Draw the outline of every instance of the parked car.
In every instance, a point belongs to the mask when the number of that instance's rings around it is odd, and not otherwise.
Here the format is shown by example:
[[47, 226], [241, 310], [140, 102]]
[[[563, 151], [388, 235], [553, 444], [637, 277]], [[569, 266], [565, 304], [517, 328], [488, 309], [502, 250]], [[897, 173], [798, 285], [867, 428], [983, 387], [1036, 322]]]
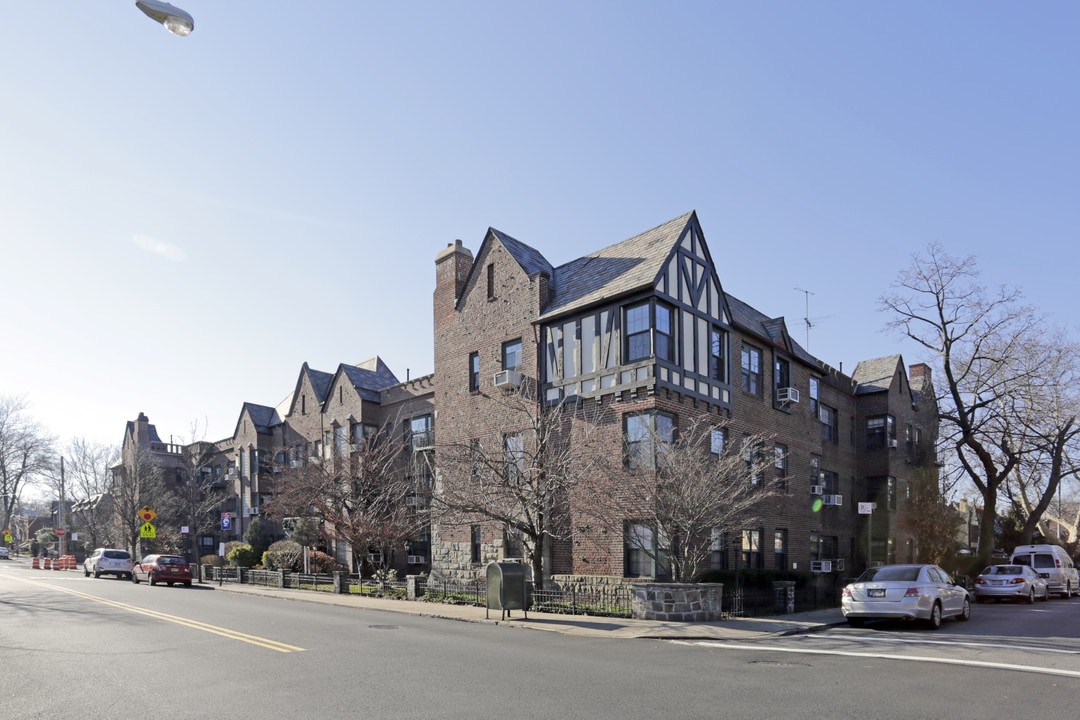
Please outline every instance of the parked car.
[[10, 559], [9, 549], [5, 547], [0, 547], [0, 559]]
[[133, 561], [131, 553], [126, 550], [107, 548], [96, 548], [83, 562], [84, 575], [88, 577], [92, 574], [96, 579], [103, 575], [111, 574], [119, 578], [124, 577], [130, 578]]
[[1049, 544], [1017, 545], [1012, 554], [1010, 564], [1028, 565], [1048, 581], [1050, 592], [1061, 595], [1067, 599], [1080, 590], [1080, 583], [1077, 570], [1070, 555], [1061, 546]]
[[1049, 600], [1050, 594], [1048, 581], [1029, 566], [1023, 565], [1001, 564], [986, 567], [974, 580], [974, 593], [977, 603], [990, 599], [1010, 599], [1034, 603], [1035, 599]]
[[932, 630], [940, 627], [943, 618], [954, 617], [962, 622], [970, 619], [971, 608], [970, 595], [966, 588], [958, 584], [939, 566], [927, 564], [907, 564], [903, 565], [887, 565], [870, 568], [842, 591], [841, 612], [852, 627], [862, 626], [865, 620], [888, 619], [925, 622]]
[[145, 579], [150, 585], [164, 583], [170, 586], [177, 583], [190, 587], [193, 579], [191, 569], [186, 559], [182, 557], [173, 555], [153, 554], [146, 556], [133, 566], [131, 579], [136, 584]]

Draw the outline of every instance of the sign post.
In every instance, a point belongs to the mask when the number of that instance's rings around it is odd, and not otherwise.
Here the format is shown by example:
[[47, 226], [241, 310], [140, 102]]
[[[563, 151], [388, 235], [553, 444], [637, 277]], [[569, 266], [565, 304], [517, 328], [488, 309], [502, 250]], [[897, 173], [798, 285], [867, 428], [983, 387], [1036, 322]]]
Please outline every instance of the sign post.
[[876, 507], [876, 503], [872, 502], [858, 502], [858, 514], [867, 516], [867, 568], [871, 567], [872, 559], [872, 515], [873, 511]]

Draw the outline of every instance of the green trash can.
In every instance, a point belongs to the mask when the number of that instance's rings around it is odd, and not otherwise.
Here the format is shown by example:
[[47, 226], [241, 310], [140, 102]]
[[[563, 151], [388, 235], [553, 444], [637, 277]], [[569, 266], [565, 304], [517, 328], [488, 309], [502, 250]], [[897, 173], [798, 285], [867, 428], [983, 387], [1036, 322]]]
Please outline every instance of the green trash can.
[[501, 610], [501, 619], [508, 617], [511, 610], [522, 610], [527, 620], [528, 598], [526, 575], [526, 568], [523, 564], [511, 562], [492, 562], [486, 566], [487, 597], [486, 617], [490, 618], [490, 609]]

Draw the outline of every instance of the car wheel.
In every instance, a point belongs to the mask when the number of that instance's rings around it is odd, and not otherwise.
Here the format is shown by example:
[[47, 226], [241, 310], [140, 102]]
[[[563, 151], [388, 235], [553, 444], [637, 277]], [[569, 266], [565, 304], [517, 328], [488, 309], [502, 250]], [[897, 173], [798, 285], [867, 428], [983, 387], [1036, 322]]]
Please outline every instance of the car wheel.
[[970, 620], [971, 614], [971, 608], [969, 599], [965, 597], [961, 613], [957, 616], [957, 620], [962, 621], [966, 621]]
[[1064, 597], [1065, 599], [1069, 599], [1073, 596], [1073, 592], [1072, 588], [1071, 583], [1066, 583], [1066, 587]]
[[936, 630], [940, 628], [942, 621], [942, 609], [940, 603], [935, 602], [932, 608], [930, 616], [927, 622], [928, 627], [933, 630]]
[[191, 581], [187, 581], [182, 584], [186, 587], [190, 587], [192, 586], [192, 582]]
[[157, 583], [157, 581], [154, 574], [153, 573], [149, 573], [147, 578], [149, 583], [151, 586], [155, 586]]
[[140, 583], [140, 581], [133, 571], [130, 576], [132, 583], [136, 585]]
[[1025, 600], [1027, 604], [1034, 604], [1035, 600], [1035, 593], [1033, 588], [1029, 589], [1029, 594]]
[[95, 567], [95, 569], [93, 573], [95, 579], [99, 579], [101, 574]]
[[168, 581], [166, 582], [167, 586], [171, 587], [173, 586], [173, 582], [168, 582]]
[[85, 577], [89, 577], [91, 573], [90, 572], [84, 565], [84, 573]]

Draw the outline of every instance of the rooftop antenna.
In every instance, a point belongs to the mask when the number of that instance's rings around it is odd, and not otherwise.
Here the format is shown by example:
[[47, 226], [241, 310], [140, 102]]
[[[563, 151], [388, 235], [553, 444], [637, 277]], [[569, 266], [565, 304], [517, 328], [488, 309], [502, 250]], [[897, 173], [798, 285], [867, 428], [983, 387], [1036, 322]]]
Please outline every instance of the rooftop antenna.
[[806, 337], [806, 350], [809, 350], [809, 340], [810, 330], [813, 326], [813, 323], [810, 318], [809, 313], [809, 296], [815, 294], [811, 291], [797, 287], [795, 287], [796, 291], [804, 293], [805, 309], [805, 313], [804, 317]]

